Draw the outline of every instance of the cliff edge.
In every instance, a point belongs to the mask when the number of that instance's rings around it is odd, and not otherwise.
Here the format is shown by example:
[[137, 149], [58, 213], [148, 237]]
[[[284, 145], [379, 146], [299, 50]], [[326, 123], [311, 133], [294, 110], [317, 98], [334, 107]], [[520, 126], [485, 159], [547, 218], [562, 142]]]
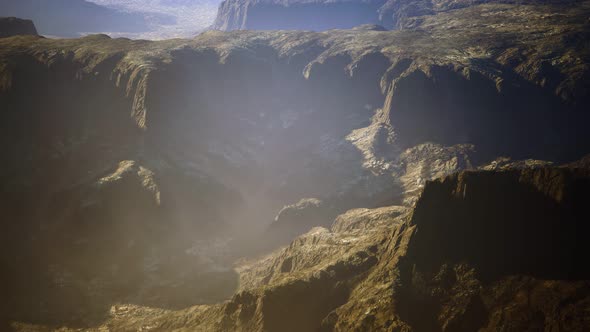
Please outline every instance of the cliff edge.
[[35, 25], [31, 20], [27, 20], [21, 19], [14, 17], [0, 17], [0, 38], [10, 37], [17, 35], [37, 35], [37, 31]]

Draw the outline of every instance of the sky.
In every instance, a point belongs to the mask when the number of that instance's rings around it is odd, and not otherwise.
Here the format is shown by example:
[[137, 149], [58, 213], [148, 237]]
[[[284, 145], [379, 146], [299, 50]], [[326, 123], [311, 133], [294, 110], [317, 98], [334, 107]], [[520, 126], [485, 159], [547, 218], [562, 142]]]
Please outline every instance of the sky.
[[216, 15], [218, 6], [221, 0], [86, 0], [97, 4], [129, 12], [136, 12], [164, 14], [176, 18], [176, 24], [163, 24], [156, 22], [153, 23], [153, 31], [138, 33], [108, 33], [113, 37], [123, 37], [153, 39], [162, 39], [179, 37], [188, 38], [197, 34], [198, 32], [212, 24]]

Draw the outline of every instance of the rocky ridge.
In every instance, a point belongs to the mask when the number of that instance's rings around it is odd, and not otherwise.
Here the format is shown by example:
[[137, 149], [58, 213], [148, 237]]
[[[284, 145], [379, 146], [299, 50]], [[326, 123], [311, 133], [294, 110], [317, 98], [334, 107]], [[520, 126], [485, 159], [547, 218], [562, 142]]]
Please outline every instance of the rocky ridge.
[[[585, 313], [590, 302], [587, 268], [581, 263], [587, 256], [587, 243], [583, 239], [588, 214], [584, 205], [589, 197], [590, 171], [586, 168], [543, 167], [493, 171], [466, 171], [427, 183], [414, 209], [393, 206], [384, 208], [352, 210], [338, 217], [330, 229], [316, 228], [298, 238], [287, 247], [255, 262], [243, 262], [236, 268], [240, 275], [240, 289], [227, 303], [211, 306], [198, 306], [179, 311], [170, 311], [126, 305], [113, 307], [107, 323], [97, 328], [127, 331], [142, 329], [177, 331], [360, 331], [368, 330], [421, 331], [490, 331], [547, 327], [568, 330], [585, 330], [590, 326]], [[26, 325], [16, 325], [17, 330], [30, 331]]]
[[434, 1], [430, 0], [342, 0], [336, 1], [314, 0], [225, 0], [220, 4], [217, 16], [212, 28], [225, 31], [234, 30], [311, 30], [318, 31], [334, 29], [348, 29], [358, 26], [381, 25], [380, 29], [406, 29], [411, 27], [416, 20], [422, 20], [424, 16], [428, 16], [487, 3], [496, 4], [528, 5], [551, 4], [578, 4], [577, 0], [554, 0], [548, 1], [528, 0], [524, 1], [500, 0], [457, 1], [453, 0]]

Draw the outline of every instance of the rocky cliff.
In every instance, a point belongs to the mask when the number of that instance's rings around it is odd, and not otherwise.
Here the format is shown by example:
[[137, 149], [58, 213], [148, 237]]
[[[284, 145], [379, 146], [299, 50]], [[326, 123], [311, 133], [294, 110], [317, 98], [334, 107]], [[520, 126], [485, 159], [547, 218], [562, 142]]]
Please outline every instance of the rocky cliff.
[[[56, 40], [32, 36], [0, 38], [0, 143], [4, 162], [0, 165], [1, 263], [8, 272], [2, 275], [1, 322], [18, 330], [58, 327], [131, 330], [144, 329], [266, 330], [363, 329], [447, 329], [454, 324], [503, 324], [498, 301], [522, 300], [516, 290], [499, 299], [491, 285], [527, 291], [533, 286], [566, 301], [579, 301], [586, 275], [567, 262], [543, 265], [523, 264], [534, 253], [525, 248], [514, 264], [500, 270], [496, 264], [508, 254], [492, 240], [501, 237], [491, 217], [507, 221], [496, 226], [505, 229], [529, 214], [543, 223], [531, 244], [542, 257], [558, 260], [583, 247], [566, 247], [553, 255], [540, 247], [556, 219], [567, 224], [554, 246], [575, 234], [585, 191], [583, 171], [548, 167], [548, 161], [571, 162], [590, 150], [587, 132], [590, 64], [588, 44], [590, 3], [536, 5], [484, 4], [419, 18], [407, 30], [391, 31], [375, 28], [313, 32], [209, 31], [191, 40], [147, 41], [111, 38], [102, 35]], [[444, 237], [466, 233], [465, 246], [475, 246], [489, 230], [489, 253], [470, 249], [464, 256], [455, 246], [443, 247]], [[429, 207], [440, 201], [457, 207], [434, 206], [447, 226], [440, 236]], [[519, 249], [517, 238], [528, 234], [526, 222], [506, 239], [507, 248]], [[280, 244], [289, 246], [255, 261], [249, 254]], [[462, 170], [489, 170], [433, 183], [427, 182]], [[468, 217], [475, 206], [487, 211], [473, 228]], [[428, 306], [428, 319], [418, 323], [412, 308]], [[521, 207], [508, 204], [519, 194], [531, 198]], [[509, 206], [517, 221], [497, 213], [501, 206]], [[480, 191], [497, 187], [487, 204]], [[547, 273], [568, 267], [573, 277]], [[543, 166], [541, 173], [509, 170]], [[483, 302], [471, 308], [472, 294], [480, 294]], [[543, 318], [557, 312], [542, 308]], [[431, 250], [441, 253], [428, 258], [424, 253]], [[549, 201], [539, 198], [539, 191], [550, 197]], [[501, 283], [514, 275], [516, 283]], [[431, 240], [442, 245], [430, 250]]]
[[410, 27], [415, 20], [421, 20], [423, 16], [427, 16], [487, 3], [502, 4], [534, 5], [543, 4], [561, 4], [566, 5], [579, 3], [575, 0], [554, 0], [548, 1], [528, 0], [524, 1], [502, 0], [453, 1], [445, 0], [441, 1], [423, 0], [341, 0], [334, 1], [315, 0], [224, 0], [219, 7], [218, 14], [212, 28], [222, 30], [310, 30], [319, 31], [333, 29], [348, 29], [356, 26], [368, 24], [377, 24], [389, 29], [402, 29]]
[[37, 31], [34, 24], [31, 20], [26, 20], [20, 19], [13, 17], [0, 17], [0, 38], [9, 37], [17, 35], [37, 35]]
[[[288, 246], [255, 262], [242, 262], [236, 269], [240, 275], [240, 289], [228, 302], [212, 306], [198, 306], [178, 311], [146, 308], [130, 305], [114, 306], [106, 323], [95, 330], [106, 328], [125, 331], [146, 329], [184, 331], [200, 330], [217, 331], [489, 331], [543, 328], [580, 332], [590, 327], [587, 314], [590, 297], [587, 266], [579, 263], [587, 259], [588, 245], [584, 238], [589, 215], [585, 205], [590, 197], [590, 172], [587, 168], [557, 167], [541, 167], [492, 171], [467, 171], [427, 183], [423, 193], [413, 209], [397, 206], [374, 209], [356, 209], [339, 216], [329, 229], [318, 227], [299, 237]], [[24, 331], [31, 327], [14, 325]]]

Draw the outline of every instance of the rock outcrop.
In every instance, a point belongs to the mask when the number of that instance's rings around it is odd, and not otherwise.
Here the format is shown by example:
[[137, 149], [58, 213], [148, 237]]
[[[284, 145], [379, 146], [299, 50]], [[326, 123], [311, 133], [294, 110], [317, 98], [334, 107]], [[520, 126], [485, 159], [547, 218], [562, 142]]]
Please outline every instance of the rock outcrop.
[[[411, 244], [400, 266], [400, 275], [396, 289], [400, 316], [418, 330], [440, 330], [449, 331], [478, 330], [491, 331], [556, 326], [570, 330], [585, 330], [588, 323], [583, 313], [588, 304], [588, 268], [580, 263], [588, 249], [582, 234], [586, 232], [589, 215], [582, 202], [589, 200], [588, 168], [541, 168], [495, 172], [466, 172], [429, 184], [417, 204], [411, 222], [416, 228]], [[424, 307], [434, 311], [428, 316]]]
[[[273, 244], [283, 244], [288, 243], [294, 238], [305, 233], [315, 227], [320, 226], [326, 227], [329, 226], [338, 213], [337, 207], [332, 206], [330, 202], [326, 202], [313, 198], [303, 199], [296, 203], [283, 207], [273, 222], [269, 226], [266, 236], [276, 242]], [[268, 243], [271, 245], [274, 243]]]
[[26, 20], [13, 17], [0, 17], [0, 38], [9, 37], [19, 35], [37, 35], [37, 31], [34, 24], [32, 20]]

